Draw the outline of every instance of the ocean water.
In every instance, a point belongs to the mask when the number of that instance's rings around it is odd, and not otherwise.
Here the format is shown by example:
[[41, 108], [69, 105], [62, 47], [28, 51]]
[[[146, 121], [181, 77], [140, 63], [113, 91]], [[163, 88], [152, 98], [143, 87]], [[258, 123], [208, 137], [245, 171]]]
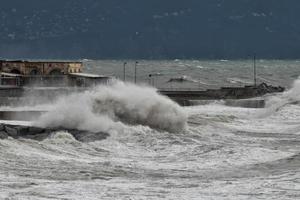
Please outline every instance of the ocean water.
[[[237, 60], [233, 61], [227, 60], [210, 60], [206, 61], [198, 60], [185, 60], [163, 61], [147, 61], [139, 60], [137, 67], [137, 83], [142, 84], [148, 84], [158, 88], [175, 90], [179, 88], [184, 89], [197, 89], [218, 88], [221, 86], [241, 86], [253, 84], [254, 75], [253, 64], [253, 60]], [[300, 76], [300, 61], [296, 60], [287, 61], [277, 60], [256, 60], [257, 76], [257, 83], [264, 82], [270, 84], [290, 87], [294, 80]], [[125, 69], [126, 81], [134, 82], [134, 77], [135, 61], [130, 60], [120, 61], [113, 61], [109, 60], [105, 61], [98, 61], [84, 60], [85, 66], [85, 71], [92, 73], [112, 75], [122, 80], [124, 75], [123, 70], [123, 63], [127, 62]], [[171, 79], [178, 78], [181, 77], [185, 77], [186, 81], [184, 82], [168, 81]], [[148, 76], [151, 74], [151, 78]]]
[[[104, 140], [85, 143], [78, 142], [68, 132], [62, 131], [54, 133], [42, 142], [24, 139], [12, 139], [0, 140], [0, 199], [157, 199], [300, 199], [300, 79], [300, 61], [273, 61], [257, 60], [258, 81], [287, 87], [287, 92], [265, 96], [266, 109], [252, 109], [225, 106], [220, 100], [206, 105], [190, 107], [181, 107], [165, 97], [160, 96], [149, 85], [161, 88], [175, 89], [201, 89], [252, 84], [253, 80], [252, 61], [177, 61], [139, 61], [137, 68], [137, 85], [117, 81], [111, 86], [99, 86], [86, 92], [63, 97], [51, 105], [36, 105], [37, 109], [50, 111], [32, 124], [49, 127], [62, 125], [69, 128], [85, 129], [94, 132], [108, 132], [111, 136]], [[123, 79], [123, 61], [96, 61], [84, 60], [87, 72], [113, 75]], [[131, 83], [134, 79], [134, 61], [127, 61], [126, 80]], [[184, 82], [168, 81], [181, 76], [184, 76]], [[18, 108], [2, 108], [7, 110], [12, 109], [29, 109], [24, 105]], [[149, 81], [149, 74], [160, 74]]]

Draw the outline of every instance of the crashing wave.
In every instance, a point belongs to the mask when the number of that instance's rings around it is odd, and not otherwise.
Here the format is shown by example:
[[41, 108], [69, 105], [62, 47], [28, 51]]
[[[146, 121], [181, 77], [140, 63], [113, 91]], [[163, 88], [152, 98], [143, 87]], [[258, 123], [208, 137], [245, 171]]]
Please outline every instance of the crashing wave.
[[166, 97], [159, 95], [155, 89], [144, 86], [139, 86], [127, 83], [117, 82], [109, 86], [99, 86], [86, 92], [74, 94], [59, 99], [51, 109], [50, 111], [44, 114], [37, 120], [36, 125], [43, 127], [63, 127], [69, 129], [87, 130], [93, 132], [106, 132], [117, 131], [121, 129], [123, 125], [128, 124], [134, 125], [139, 124], [151, 127], [152, 128], [164, 130], [171, 132], [177, 132], [185, 129], [187, 118], [186, 114], [181, 107]]
[[279, 110], [284, 107], [288, 105], [295, 104], [300, 104], [300, 79], [294, 81], [293, 85], [291, 89], [279, 95], [269, 97], [266, 101], [266, 105], [267, 113], [263, 114], [266, 115], [268, 115]]

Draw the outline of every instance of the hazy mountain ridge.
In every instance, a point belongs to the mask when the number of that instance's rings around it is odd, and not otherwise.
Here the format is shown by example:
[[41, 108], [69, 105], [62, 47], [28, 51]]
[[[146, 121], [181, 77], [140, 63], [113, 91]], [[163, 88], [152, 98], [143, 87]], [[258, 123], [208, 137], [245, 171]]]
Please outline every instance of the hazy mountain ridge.
[[41, 58], [148, 58], [152, 59], [185, 58], [244, 58], [256, 51], [259, 57], [270, 58], [299, 58], [300, 42], [299, 34], [300, 30], [299, 14], [300, 2], [295, 0], [284, 1], [278, 0], [189, 0], [185, 1], [177, 0], [153, 0], [149, 1], [133, 0], [66, 0], [62, 1], [56, 0], [47, 1], [33, 0], [20, 1], [16, 0], [1, 2], [0, 15], [0, 56], [14, 58], [20, 57]]

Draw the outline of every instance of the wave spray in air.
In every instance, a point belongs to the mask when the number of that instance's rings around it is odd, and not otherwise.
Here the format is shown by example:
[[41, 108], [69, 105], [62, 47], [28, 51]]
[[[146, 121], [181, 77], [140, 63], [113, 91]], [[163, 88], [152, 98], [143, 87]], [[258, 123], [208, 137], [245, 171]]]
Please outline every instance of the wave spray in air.
[[187, 121], [187, 116], [181, 107], [166, 97], [159, 95], [154, 88], [150, 88], [145, 86], [139, 86], [127, 83], [117, 82], [109, 86], [99, 86], [86, 92], [73, 94], [59, 99], [51, 109], [51, 110], [40, 117], [36, 124], [36, 125], [44, 127], [62, 127], [70, 129], [88, 130], [94, 132], [108, 132], [118, 130], [125, 124], [136, 125], [138, 124], [148, 126], [152, 128], [164, 130], [171, 132], [176, 132], [181, 131], [185, 128]]
[[288, 105], [295, 104], [299, 104], [300, 102], [300, 79], [296, 80], [295, 80], [292, 87], [287, 91], [281, 94], [269, 97], [266, 102], [266, 110], [267, 112], [263, 111], [265, 112], [259, 117], [265, 117], [270, 115], [275, 112], [276, 112], [281, 109]]
[[300, 100], [300, 79], [296, 79], [298, 80], [295, 80], [291, 89], [283, 93], [279, 96], [273, 97], [266, 103], [271, 106], [275, 104], [277, 106], [282, 106], [286, 104], [294, 104], [299, 102]]

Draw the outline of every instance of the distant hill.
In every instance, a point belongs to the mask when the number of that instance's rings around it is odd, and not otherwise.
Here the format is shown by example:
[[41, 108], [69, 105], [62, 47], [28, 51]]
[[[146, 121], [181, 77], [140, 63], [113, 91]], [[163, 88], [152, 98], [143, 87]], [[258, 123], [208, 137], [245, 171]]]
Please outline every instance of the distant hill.
[[246, 58], [250, 54], [256, 53], [260, 58], [300, 58], [300, 0], [294, 0], [51, 0], [47, 1], [37, 0], [2, 0], [0, 8], [0, 57], [7, 58], [91, 58], [95, 59], [108, 58], [118, 59], [129, 58], [151, 59], [200, 58], [212, 59], [219, 58]]

